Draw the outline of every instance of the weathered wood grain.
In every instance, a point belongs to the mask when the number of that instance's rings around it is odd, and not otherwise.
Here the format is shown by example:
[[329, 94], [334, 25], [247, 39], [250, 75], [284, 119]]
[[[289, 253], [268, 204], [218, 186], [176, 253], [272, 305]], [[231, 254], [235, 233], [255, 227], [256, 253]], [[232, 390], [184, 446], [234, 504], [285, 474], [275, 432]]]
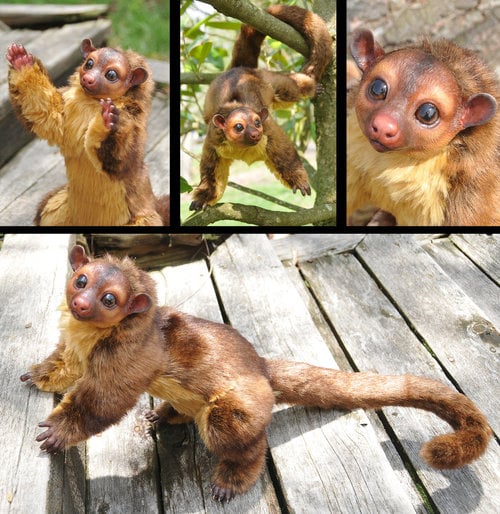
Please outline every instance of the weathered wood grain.
[[[309, 281], [302, 276], [302, 264], [292, 265], [289, 260], [284, 267], [288, 276], [301, 296], [302, 300], [307, 306], [315, 325], [328, 346], [340, 368], [349, 371], [354, 371], [341, 345], [333, 332], [329, 323], [321, 309], [321, 296], [317, 299]], [[366, 411], [365, 413], [374, 429], [377, 439], [390, 463], [393, 470], [399, 481], [402, 490], [409, 498], [416, 512], [420, 514], [427, 514], [427, 510], [422, 502], [422, 497], [413, 479], [406, 469], [401, 456], [398, 452], [382, 423], [379, 417], [375, 411]], [[330, 284], [327, 280], [326, 285]]]
[[[330, 254], [314, 261], [300, 263], [301, 270], [333, 327], [341, 340], [346, 352], [359, 370], [373, 370], [386, 374], [410, 373], [432, 377], [448, 382], [439, 365], [421, 344], [391, 301], [387, 298], [354, 255], [336, 255]], [[474, 507], [474, 512], [488, 512], [495, 507], [498, 475], [493, 464], [498, 458], [498, 447], [492, 442], [485, 457], [461, 470], [438, 472], [427, 467], [418, 456], [421, 444], [435, 435], [449, 431], [449, 426], [432, 414], [417, 410], [390, 407], [383, 410], [386, 417], [426, 488], [440, 512], [462, 512]], [[407, 248], [397, 236], [380, 237], [376, 244], [387, 249], [385, 263], [387, 267], [394, 266], [394, 261], [409, 262], [398, 250]], [[417, 304], [421, 302], [421, 296], [416, 297], [413, 293], [413, 282], [404, 270], [395, 270], [394, 275], [398, 277], [403, 292]], [[371, 240], [362, 243], [364, 255], [368, 252]], [[378, 270], [377, 277], [383, 280], [387, 275]], [[413, 263], [412, 272], [417, 273], [418, 267]], [[399, 244], [391, 246], [392, 239], [397, 239]], [[476, 487], [481, 482], [481, 488]]]
[[18, 5], [0, 4], [0, 20], [12, 27], [24, 27], [46, 25], [52, 25], [70, 23], [97, 18], [106, 14], [109, 8], [108, 4], [66, 5], [58, 5], [54, 4], [46, 5], [30, 5], [28, 9], [26, 5]]
[[[376, 440], [373, 430], [362, 412], [343, 413], [300, 408], [288, 409], [284, 408], [276, 414], [268, 432], [272, 457], [278, 472], [284, 496], [292, 512], [414, 512], [411, 502], [403, 493], [396, 477]], [[232, 235], [212, 256], [213, 273], [218, 290], [231, 324], [253, 343], [262, 355], [269, 357], [285, 357], [290, 360], [305, 361], [325, 366], [336, 367], [335, 362], [316, 329], [300, 297], [291, 284], [265, 236], [253, 235]]]
[[33, 225], [33, 220], [39, 203], [45, 194], [67, 182], [63, 158], [56, 147], [52, 147], [44, 140], [36, 139], [31, 142], [1, 169], [0, 182], [0, 225], [7, 226], [24, 226]]
[[53, 407], [53, 395], [40, 392], [21, 383], [19, 377], [31, 365], [46, 357], [58, 341], [57, 325], [59, 316], [57, 309], [62, 300], [67, 269], [66, 265], [67, 251], [73, 236], [65, 235], [47, 235], [40, 237], [28, 235], [6, 235], [0, 254], [0, 296], [3, 300], [0, 307], [0, 331], [2, 338], [0, 349], [0, 403], [2, 411], [1, 445], [4, 450], [0, 470], [0, 511], [14, 513], [59, 512], [59, 507], [63, 502], [61, 489], [54, 486], [53, 480], [63, 480], [63, 456], [53, 459], [40, 455], [35, 438], [40, 431], [36, 424], [45, 419]]
[[154, 441], [148, 432], [149, 424], [142, 415], [150, 407], [148, 395], [143, 395], [138, 403], [124, 418], [119, 424], [111, 427], [99, 435], [88, 439], [86, 454], [87, 459], [86, 474], [88, 482], [86, 507], [88, 512], [130, 513], [141, 512], [153, 513], [158, 512], [157, 483], [158, 468]]
[[[466, 295], [470, 298], [483, 310], [495, 327], [500, 327], [500, 296], [499, 283], [493, 280], [472, 260], [471, 253], [476, 253], [474, 246], [467, 244], [468, 253], [464, 253], [462, 248], [454, 244], [454, 241], [462, 242], [458, 235], [450, 238], [435, 240], [431, 243], [427, 243], [422, 246], [433, 258], [453, 281], [460, 286]], [[492, 253], [492, 257], [500, 261], [500, 239], [496, 245], [496, 256]], [[491, 241], [490, 236], [482, 235], [482, 240], [478, 240], [476, 245], [485, 246], [483, 240]], [[493, 261], [489, 260], [486, 266]]]
[[145, 160], [149, 172], [154, 194], [159, 195], [170, 192], [170, 132], [169, 105], [166, 95], [159, 93], [153, 99], [152, 110], [148, 120], [148, 137]]
[[[441, 363], [455, 379], [461, 389], [477, 403], [487, 416], [494, 430], [500, 430], [500, 413], [499, 396], [490, 394], [491, 384], [496, 384], [500, 370], [496, 351], [498, 342], [494, 329], [490, 332], [483, 327], [493, 326], [485, 313], [475, 304], [457, 284], [453, 282], [431, 257], [408, 235], [380, 237], [369, 236], [356, 249], [357, 253], [376, 276], [393, 300], [404, 313], [414, 330], [429, 346]], [[499, 301], [497, 296], [492, 301]]]
[[151, 68], [153, 76], [155, 82], [167, 85], [170, 84], [170, 66], [169, 62], [153, 59], [148, 58], [147, 61]]
[[473, 261], [500, 287], [500, 234], [457, 234], [451, 235], [450, 239]]
[[295, 262], [318, 257], [329, 251], [334, 251], [339, 253], [351, 250], [363, 239], [364, 234], [290, 234], [285, 237], [278, 237], [272, 240], [272, 247], [281, 261], [290, 260]]

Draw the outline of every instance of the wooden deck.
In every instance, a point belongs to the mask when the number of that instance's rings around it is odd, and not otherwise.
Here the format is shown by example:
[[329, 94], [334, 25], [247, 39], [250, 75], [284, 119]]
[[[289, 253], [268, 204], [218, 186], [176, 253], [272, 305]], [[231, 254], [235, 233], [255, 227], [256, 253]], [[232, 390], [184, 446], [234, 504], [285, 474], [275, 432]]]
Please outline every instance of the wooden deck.
[[[57, 341], [57, 308], [63, 297], [68, 247], [74, 242], [70, 235], [7, 235], [0, 253], [0, 331], [3, 343], [0, 347], [0, 404], [3, 412], [1, 439], [4, 456], [0, 472], [0, 513], [111, 513], [222, 512], [379, 513], [436, 512], [455, 514], [500, 512], [499, 448], [493, 440], [483, 458], [458, 471], [437, 471], [427, 467], [417, 455], [423, 442], [450, 428], [432, 414], [411, 409], [389, 408], [379, 413], [328, 411], [299, 408], [279, 408], [268, 430], [270, 450], [266, 471], [252, 491], [223, 506], [210, 500], [210, 477], [214, 459], [205, 451], [193, 426], [176, 426], [152, 438], [142, 414], [152, 400], [145, 396], [121, 423], [60, 456], [41, 456], [35, 438], [40, 431], [36, 424], [47, 416], [54, 404], [53, 396], [25, 386], [18, 379], [28, 366], [46, 356]], [[208, 262], [200, 259], [153, 271], [161, 301], [202, 317], [231, 323], [251, 341], [262, 355], [310, 362], [326, 366], [391, 373], [409, 372], [441, 379], [464, 392], [483, 409], [497, 435], [499, 428], [498, 364], [500, 313], [500, 235], [457, 235], [445, 237], [379, 235], [302, 235], [269, 241], [264, 235], [233, 235], [217, 248]]]
[[[61, 27], [51, 28], [46, 30], [16, 29], [0, 32], [0, 48], [5, 49], [1, 52], [0, 65], [0, 150], [0, 226], [32, 226], [37, 205], [47, 192], [65, 183], [66, 179], [64, 161], [57, 147], [49, 146], [46, 141], [32, 138], [16, 119], [9, 101], [7, 80], [8, 66], [4, 56], [7, 46], [12, 42], [22, 43], [32, 53], [36, 54], [42, 61], [57, 85], [66, 84], [66, 79], [82, 61], [80, 46], [81, 40], [89, 36], [97, 47], [105, 41], [110, 29], [110, 20], [101, 18], [92, 20], [67, 24]], [[153, 101], [152, 112], [148, 121], [148, 137], [146, 159], [154, 192], [160, 194], [169, 191], [169, 117], [168, 94], [158, 90]], [[152, 61], [153, 77], [158, 84], [168, 80], [167, 63]], [[0, 17], [9, 5], [0, 10]], [[92, 6], [87, 7], [92, 12]]]

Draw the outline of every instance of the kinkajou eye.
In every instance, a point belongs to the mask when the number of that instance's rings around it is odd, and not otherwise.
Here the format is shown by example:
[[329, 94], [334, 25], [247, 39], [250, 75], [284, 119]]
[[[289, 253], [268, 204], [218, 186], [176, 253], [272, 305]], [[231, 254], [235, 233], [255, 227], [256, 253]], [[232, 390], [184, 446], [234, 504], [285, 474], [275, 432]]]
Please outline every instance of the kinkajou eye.
[[382, 100], [386, 98], [388, 90], [388, 86], [387, 83], [380, 79], [375, 79], [371, 84], [369, 88], [369, 93], [370, 97], [376, 100]]
[[84, 275], [80, 275], [75, 281], [75, 286], [80, 289], [82, 289], [86, 287], [88, 280], [86, 276]]
[[116, 71], [114, 70], [108, 70], [105, 74], [105, 78], [111, 82], [116, 82], [114, 81], [118, 80], [118, 75]]
[[425, 125], [432, 125], [438, 121], [440, 117], [439, 112], [437, 108], [434, 104], [430, 103], [424, 103], [416, 111], [415, 115], [418, 121]]
[[116, 297], [111, 293], [107, 293], [102, 297], [101, 301], [106, 308], [112, 308], [116, 306]]

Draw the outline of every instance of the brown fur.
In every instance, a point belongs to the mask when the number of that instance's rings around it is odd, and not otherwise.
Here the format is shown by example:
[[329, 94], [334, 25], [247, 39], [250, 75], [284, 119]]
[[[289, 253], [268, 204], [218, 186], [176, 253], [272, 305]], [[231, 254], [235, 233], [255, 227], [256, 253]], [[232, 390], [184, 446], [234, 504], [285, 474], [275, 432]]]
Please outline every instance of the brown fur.
[[[286, 107], [304, 97], [313, 97], [319, 88], [318, 83], [326, 67], [332, 58], [332, 40], [322, 19], [309, 11], [293, 6], [273, 6], [267, 9], [269, 13], [294, 27], [303, 35], [310, 48], [309, 58], [300, 73], [285, 74], [257, 69], [260, 46], [265, 36], [249, 26], [243, 25], [234, 46], [230, 70], [222, 74], [211, 83], [205, 99], [204, 119], [208, 126], [208, 132], [204, 142], [200, 167], [201, 182], [193, 194], [190, 210], [199, 210], [215, 204], [221, 197], [227, 184], [230, 166], [233, 160], [242, 160], [249, 164], [261, 160], [282, 183], [294, 191], [300, 190], [303, 195], [311, 193], [306, 172], [293, 145], [285, 133], [271, 117], [263, 114], [272, 108]], [[230, 130], [235, 125], [231, 117], [242, 108], [251, 111], [263, 128], [263, 134], [258, 142], [247, 137], [245, 143], [233, 141]], [[241, 128], [247, 136], [256, 126], [244, 119]]]
[[[355, 210], [367, 205], [373, 205], [393, 214], [400, 225], [500, 225], [500, 117], [497, 106], [500, 99], [500, 90], [496, 77], [473, 52], [459, 47], [447, 40], [425, 41], [421, 45], [385, 53], [368, 30], [360, 30], [353, 35], [352, 50], [355, 59], [363, 74], [361, 82], [351, 91], [348, 102], [347, 189], [348, 218]], [[439, 122], [432, 126], [420, 127], [416, 119], [417, 110], [425, 101], [437, 105], [440, 114]], [[371, 99], [369, 92], [374, 80], [382, 78], [389, 85], [388, 97], [378, 100]], [[370, 142], [369, 138], [387, 146], [384, 150]]]
[[[7, 57], [11, 65], [9, 72], [9, 89], [11, 101], [19, 118], [29, 130], [59, 148], [65, 160], [68, 182], [65, 186], [47, 194], [39, 205], [35, 219], [36, 225], [161, 225], [165, 222], [155, 210], [155, 201], [144, 159], [147, 117], [149, 113], [154, 85], [149, 68], [144, 58], [133, 52], [107, 48], [95, 49], [89, 39], [82, 41], [82, 51], [86, 59], [70, 78], [69, 87], [60, 89], [55, 88], [41, 62], [18, 45], [10, 45]], [[119, 79], [113, 83], [103, 77], [110, 69], [117, 70]]]
[[[250, 343], [231, 327], [190, 316], [168, 307], [157, 307], [154, 282], [148, 274], [139, 270], [128, 258], [120, 261], [110, 256], [90, 261], [81, 247], [74, 247], [70, 253], [70, 262], [75, 274], [68, 280], [66, 292], [67, 306], [62, 312], [60, 341], [55, 351], [41, 363], [31, 367], [21, 380], [31, 382], [44, 391], [67, 392], [62, 401], [40, 426], [48, 429], [37, 437], [43, 451], [54, 453], [102, 431], [122, 418], [144, 391], [165, 400], [156, 411], [146, 412], [146, 418], [152, 422], [179, 423], [194, 421], [205, 444], [218, 458], [212, 489], [214, 500], [230, 500], [236, 493], [244, 493], [254, 484], [263, 469], [267, 446], [265, 430], [270, 421], [274, 402], [282, 402], [332, 409], [377, 408], [396, 405], [429, 410], [448, 422], [456, 432], [436, 437], [424, 445], [422, 455], [429, 464], [438, 468], [454, 468], [467, 464], [485, 451], [491, 432], [485, 417], [467, 397], [434, 380], [410, 375], [382, 376], [372, 373], [352, 373], [281, 360], [267, 360], [259, 356]], [[102, 304], [109, 292], [114, 295], [117, 307], [107, 310]]]

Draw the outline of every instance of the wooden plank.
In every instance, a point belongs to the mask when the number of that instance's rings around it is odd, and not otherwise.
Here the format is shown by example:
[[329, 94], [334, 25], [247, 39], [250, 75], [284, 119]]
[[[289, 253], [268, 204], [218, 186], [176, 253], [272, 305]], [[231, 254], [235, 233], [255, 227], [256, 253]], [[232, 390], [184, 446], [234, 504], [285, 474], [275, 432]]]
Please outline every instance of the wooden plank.
[[108, 12], [109, 6], [105, 4], [69, 5], [52, 4], [36, 5], [18, 5], [0, 4], [0, 20], [12, 27], [24, 27], [46, 25], [54, 25], [68, 23], [72, 23], [97, 18], [104, 15]]
[[74, 237], [66, 234], [36, 236], [28, 235], [6, 235], [0, 254], [0, 295], [4, 299], [0, 315], [0, 327], [3, 343], [0, 347], [0, 373], [2, 385], [0, 389], [0, 404], [2, 408], [2, 446], [4, 450], [0, 472], [0, 511], [13, 513], [42, 512], [46, 508], [48, 512], [58, 512], [63, 502], [63, 492], [56, 485], [64, 480], [62, 455], [52, 458], [41, 455], [35, 437], [40, 431], [36, 424], [47, 417], [53, 406], [53, 395], [41, 392], [34, 388], [28, 388], [19, 381], [19, 377], [32, 364], [45, 358], [57, 343], [59, 314], [57, 310], [63, 297], [67, 268], [67, 251]]
[[322, 255], [328, 251], [342, 252], [351, 250], [355, 248], [363, 238], [364, 234], [291, 234], [284, 237], [279, 237], [272, 240], [272, 246], [281, 261], [288, 260], [296, 261], [315, 258]]
[[450, 236], [450, 239], [498, 285], [500, 285], [500, 234], [455, 234]]
[[[469, 298], [484, 311], [487, 316], [496, 327], [500, 327], [500, 295], [498, 285], [487, 276], [476, 263], [472, 261], [469, 255], [464, 254], [462, 250], [454, 244], [452, 240], [446, 238], [423, 244], [422, 246], [433, 258], [450, 278], [462, 288]], [[500, 257], [500, 244], [499, 242], [498, 252]], [[455, 235], [452, 239], [459, 239]]]
[[67, 182], [63, 158], [56, 147], [52, 147], [44, 140], [36, 139], [29, 144], [1, 169], [0, 180], [0, 225], [9, 226], [22, 226], [33, 225], [33, 220], [39, 203], [46, 193]]
[[[449, 382], [437, 363], [420, 343], [397, 310], [355, 257], [349, 254], [337, 255], [329, 254], [312, 262], [301, 262], [300, 268], [325, 314], [340, 338], [349, 357], [359, 370], [372, 370], [385, 374], [411, 373], [436, 378], [444, 382]], [[485, 456], [471, 465], [459, 470], [438, 472], [427, 467], [418, 455], [422, 443], [434, 436], [449, 431], [449, 426], [434, 415], [420, 410], [390, 407], [383, 410], [405, 452], [440, 512], [465, 512], [474, 508], [474, 512], [494, 512], [499, 474], [495, 466], [499, 454], [497, 445], [492, 442]], [[381, 247], [388, 249], [385, 255], [378, 258], [385, 260], [388, 267], [398, 260], [409, 265], [408, 259], [390, 245], [387, 237], [379, 236]], [[399, 270], [398, 277], [408, 297], [414, 298], [414, 288], [406, 273]], [[411, 268], [416, 273], [420, 272], [413, 262]], [[398, 249], [405, 244], [398, 238]]]
[[41, 511], [50, 514], [53, 512], [85, 514], [86, 510], [87, 487], [86, 476], [86, 443], [82, 442], [76, 446], [67, 449], [63, 455], [54, 457], [57, 459], [64, 457], [64, 463], [63, 476], [59, 477], [56, 473], [52, 473], [51, 480], [51, 489], [55, 490], [54, 493], [50, 492], [49, 496], [57, 497], [62, 494], [62, 506], [58, 509], [48, 507]]
[[205, 246], [201, 247], [203, 240], [201, 234], [154, 234], [150, 233], [134, 234], [104, 234], [91, 234], [89, 243], [95, 252], [103, 253], [107, 251], [120, 257], [128, 254], [142, 269], [151, 270], [188, 262], [205, 254]]
[[[284, 266], [288, 276], [301, 296], [302, 300], [307, 306], [315, 325], [331, 351], [340, 368], [349, 371], [354, 371], [342, 347], [333, 333], [329, 324], [316, 299], [311, 293], [310, 283], [304, 281], [302, 268], [302, 264], [298, 266], [288, 261]], [[372, 411], [365, 412], [376, 433], [378, 444], [380, 444], [396, 475], [403, 491], [409, 497], [416, 512], [420, 514], [428, 514], [422, 502], [422, 497], [411, 476], [407, 471], [404, 463], [376, 412]]]
[[0, 132], [2, 139], [2, 144], [0, 147], [0, 166], [1, 166], [14, 156], [18, 150], [24, 146], [33, 139], [33, 136], [28, 133], [19, 123], [14, 117], [15, 116], [9, 114], [4, 118], [0, 120]]
[[[287, 504], [291, 512], [414, 512], [411, 502], [404, 493], [384, 454], [366, 417], [361, 411], [346, 413], [297, 408], [288, 409], [284, 407], [276, 414], [268, 432], [271, 453]], [[268, 357], [282, 357], [333, 367], [337, 366], [321, 338], [297, 292], [293, 287], [265, 236], [253, 235], [233, 235], [212, 254], [213, 274], [227, 315], [232, 325], [254, 343], [260, 353]]]
[[150, 513], [159, 512], [157, 494], [157, 465], [155, 445], [149, 432], [149, 425], [142, 413], [151, 408], [148, 395], [142, 395], [140, 401], [125, 417], [120, 423], [111, 427], [99, 435], [89, 439], [86, 444], [87, 467], [86, 472], [88, 482], [86, 512], [112, 512], [119, 513], [145, 512]]
[[[274, 513], [279, 511], [277, 499], [268, 473], [264, 474], [253, 489], [248, 494], [236, 497], [229, 505], [219, 505], [210, 498], [210, 489], [211, 477], [216, 460], [209, 454], [192, 426], [173, 426], [159, 432], [159, 453], [162, 482], [163, 499], [165, 512], [226, 512]], [[203, 318], [218, 322], [222, 320], [217, 300], [206, 264], [203, 260], [196, 260], [187, 264], [166, 268], [150, 274], [156, 280], [160, 304], [167, 304]]]
[[170, 66], [169, 62], [153, 59], [148, 58], [147, 61], [152, 71], [153, 78], [156, 83], [165, 84], [170, 84]]
[[[453, 282], [429, 255], [407, 235], [374, 236], [369, 234], [357, 248], [356, 252], [377, 277], [392, 299], [402, 310], [414, 329], [431, 348], [441, 363], [454, 378], [464, 392], [474, 400], [486, 414], [494, 430], [500, 430], [500, 396], [490, 394], [491, 384], [495, 384], [499, 375], [498, 359], [494, 359], [497, 342], [495, 331], [484, 331], [484, 326], [493, 326], [486, 315], [466, 294], [457, 284]], [[498, 296], [491, 301], [497, 302]]]
[[170, 138], [168, 133], [165, 133], [154, 150], [146, 155], [145, 161], [148, 167], [153, 193], [157, 196], [170, 192], [170, 151], [169, 144]]
[[170, 136], [169, 113], [169, 107], [166, 95], [158, 92], [153, 99], [152, 110], [148, 120], [148, 138], [145, 161], [147, 165], [154, 194], [159, 195], [170, 192]]

